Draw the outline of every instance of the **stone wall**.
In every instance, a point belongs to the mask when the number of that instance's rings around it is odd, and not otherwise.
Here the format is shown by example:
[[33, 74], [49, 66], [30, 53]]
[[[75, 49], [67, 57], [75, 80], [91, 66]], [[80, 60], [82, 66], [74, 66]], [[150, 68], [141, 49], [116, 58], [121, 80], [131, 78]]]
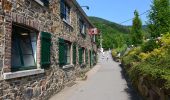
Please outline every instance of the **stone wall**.
[[[4, 18], [3, 13], [2, 4], [0, 4], [0, 74], [2, 70], [3, 64], [4, 50], [4, 42], [5, 38], [4, 29]], [[0, 77], [1, 77], [1, 73], [0, 75]], [[0, 79], [1, 79], [1, 78], [0, 78]]]
[[[70, 68], [66, 69], [59, 68], [58, 61], [58, 41], [57, 43], [59, 37], [71, 42], [76, 42], [78, 46], [84, 47], [89, 50], [94, 49], [94, 51], [97, 51], [96, 44], [91, 41], [91, 37], [87, 34], [86, 38], [84, 38], [79, 34], [79, 30], [78, 15], [81, 15], [76, 6], [71, 0], [69, 1], [71, 6], [71, 23], [69, 24], [63, 21], [60, 16], [60, 0], [50, 0], [49, 7], [42, 6], [34, 0], [0, 0], [0, 71], [2, 76], [0, 76], [0, 100], [8, 99], [13, 100], [47, 100], [51, 96], [63, 89], [65, 85], [69, 82], [75, 81], [77, 76], [81, 75], [81, 72], [85, 73], [89, 67], [86, 67], [85, 69], [81, 69], [78, 63], [78, 54], [77, 55], [77, 64]], [[49, 68], [45, 69], [44, 73], [28, 76], [20, 77], [9, 79], [3, 79], [3, 74], [6, 73], [11, 72], [11, 47], [12, 25], [14, 24], [18, 24], [32, 28], [40, 32], [42, 31], [51, 33], [52, 35], [51, 59], [51, 64]], [[37, 54], [37, 62], [40, 63], [40, 51]], [[87, 22], [89, 28], [93, 27]], [[37, 48], [40, 48], [39, 44]], [[76, 52], [78, 53], [78, 47]], [[88, 65], [89, 66], [89, 62]]]
[[169, 95], [170, 91], [170, 90], [165, 89], [161, 88], [158, 88], [160, 87], [156, 85], [151, 82], [145, 78], [144, 77], [140, 77], [140, 79], [135, 83], [137, 84], [135, 84], [141, 95], [147, 100], [169, 100], [170, 98], [170, 93]]
[[8, 99], [13, 100], [32, 100], [30, 99], [37, 100], [46, 100], [52, 95], [58, 92], [62, 89], [64, 88], [64, 84], [65, 84], [64, 78], [67, 77], [64, 72], [64, 71], [57, 69], [56, 66], [51, 66], [53, 67], [48, 70], [45, 70], [47, 71], [43, 74], [40, 74], [32, 76], [23, 77], [14, 79], [6, 80], [1, 80], [0, 83], [1, 88], [0, 89], [0, 100], [4, 100]]

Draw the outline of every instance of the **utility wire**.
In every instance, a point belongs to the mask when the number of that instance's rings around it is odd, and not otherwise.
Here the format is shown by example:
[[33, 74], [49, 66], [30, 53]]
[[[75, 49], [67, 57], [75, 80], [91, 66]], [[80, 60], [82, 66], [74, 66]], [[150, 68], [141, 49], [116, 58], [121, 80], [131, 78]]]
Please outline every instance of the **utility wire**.
[[[120, 23], [121, 24], [125, 23], [134, 19], [135, 18], [130, 18], [132, 19], [129, 19]], [[139, 15], [140, 16], [141, 16], [149, 12], [151, 10], [148, 10], [144, 12]]]

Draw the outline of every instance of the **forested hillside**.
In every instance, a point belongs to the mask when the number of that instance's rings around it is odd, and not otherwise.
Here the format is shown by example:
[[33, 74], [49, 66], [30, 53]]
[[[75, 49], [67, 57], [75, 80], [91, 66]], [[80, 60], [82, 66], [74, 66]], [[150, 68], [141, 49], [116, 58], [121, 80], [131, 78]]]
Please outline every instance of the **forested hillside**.
[[[112, 22], [109, 21], [101, 18], [95, 17], [89, 17], [89, 18], [94, 25], [101, 31], [103, 39], [103, 47], [104, 49], [108, 49], [111, 48], [109, 49], [116, 48], [121, 50], [123, 49], [130, 43], [129, 36], [130, 31], [129, 27], [120, 25], [116, 23]], [[99, 45], [99, 37], [98, 35], [97, 41], [98, 47]]]

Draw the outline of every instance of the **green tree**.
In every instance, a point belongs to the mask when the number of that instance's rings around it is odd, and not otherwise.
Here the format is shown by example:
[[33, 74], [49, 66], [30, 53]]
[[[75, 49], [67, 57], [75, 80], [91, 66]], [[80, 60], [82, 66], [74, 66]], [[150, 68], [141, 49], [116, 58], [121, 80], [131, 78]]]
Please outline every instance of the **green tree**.
[[151, 9], [148, 16], [149, 17], [148, 26], [148, 31], [151, 35], [151, 36], [155, 38], [155, 37], [159, 37], [162, 34], [166, 34], [164, 33], [170, 32], [170, 1], [168, 0], [154, 0], [153, 3], [153, 5], [151, 5]]
[[131, 41], [133, 45], [137, 46], [137, 45], [141, 44], [143, 39], [142, 28], [142, 23], [139, 17], [139, 15], [136, 9], [134, 13], [135, 16], [133, 20], [133, 24], [131, 30], [132, 41]]

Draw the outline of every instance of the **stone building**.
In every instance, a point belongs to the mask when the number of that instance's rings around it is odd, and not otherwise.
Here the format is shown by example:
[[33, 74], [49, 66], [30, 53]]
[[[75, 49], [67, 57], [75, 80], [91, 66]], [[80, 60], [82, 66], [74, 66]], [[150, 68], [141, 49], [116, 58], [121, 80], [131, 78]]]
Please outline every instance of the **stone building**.
[[46, 100], [51, 96], [58, 92], [62, 89], [68, 84], [75, 81], [76, 77], [80, 77], [82, 73], [86, 72], [86, 71], [96, 64], [96, 56], [97, 48], [94, 39], [95, 35], [89, 35], [88, 30], [95, 27], [89, 22], [88, 18], [76, 0], [0, 0], [0, 73], [1, 71], [0, 80], [0, 100], [8, 99], [9, 100]]

